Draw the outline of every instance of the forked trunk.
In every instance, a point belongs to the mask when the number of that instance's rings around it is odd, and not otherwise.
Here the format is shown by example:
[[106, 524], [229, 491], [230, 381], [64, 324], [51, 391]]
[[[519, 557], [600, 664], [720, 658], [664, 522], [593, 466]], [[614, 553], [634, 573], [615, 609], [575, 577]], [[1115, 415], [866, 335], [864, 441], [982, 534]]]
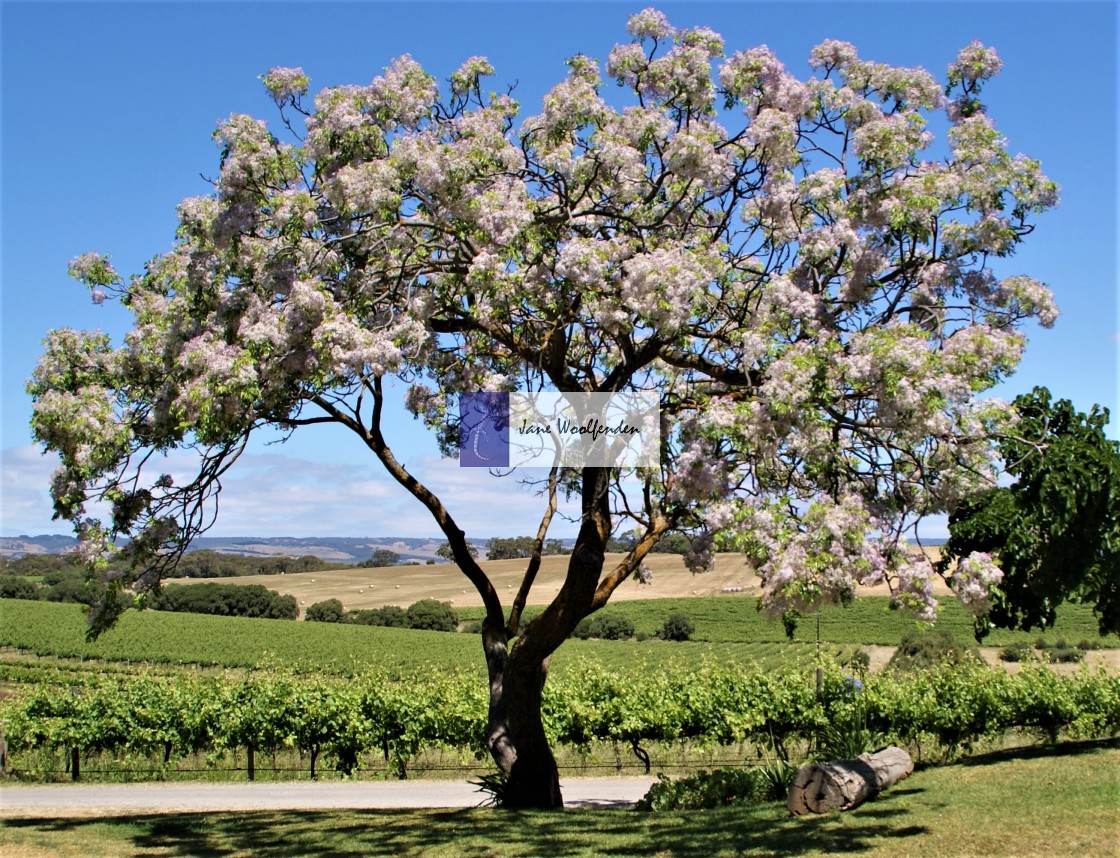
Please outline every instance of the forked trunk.
[[[545, 733], [542, 713], [543, 691], [552, 652], [570, 633], [587, 609], [572, 611], [570, 602], [562, 595], [509, 646], [506, 631], [485, 623], [483, 632], [490, 685], [490, 698], [486, 740], [489, 750], [498, 767], [507, 776], [502, 806], [513, 808], [557, 809], [563, 807], [557, 765]], [[582, 604], [590, 605], [589, 594]]]
[[560, 809], [563, 805], [557, 765], [544, 730], [542, 710], [543, 690], [552, 654], [591, 610], [604, 561], [604, 547], [610, 532], [610, 515], [606, 500], [606, 479], [609, 473], [604, 469], [585, 469], [583, 475], [584, 522], [571, 556], [564, 585], [543, 613], [521, 629], [506, 629], [500, 609], [489, 613], [483, 624], [483, 640], [490, 684], [490, 698], [486, 739], [490, 753], [507, 780], [501, 802], [506, 808]]

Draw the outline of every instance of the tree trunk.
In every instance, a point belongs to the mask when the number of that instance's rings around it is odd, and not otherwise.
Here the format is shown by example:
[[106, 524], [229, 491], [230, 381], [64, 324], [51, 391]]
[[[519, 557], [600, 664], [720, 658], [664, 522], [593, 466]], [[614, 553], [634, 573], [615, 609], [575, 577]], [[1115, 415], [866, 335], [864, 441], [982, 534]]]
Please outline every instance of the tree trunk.
[[490, 700], [486, 738], [489, 751], [499, 769], [506, 776], [506, 787], [500, 803], [503, 807], [551, 809], [563, 807], [559, 784], [558, 769], [544, 730], [541, 708], [543, 688], [549, 660], [529, 658], [524, 647], [516, 647], [512, 653], [508, 651], [504, 629], [495, 630], [489, 623], [484, 623], [484, 638], [490, 682]]
[[569, 562], [564, 585], [545, 611], [522, 629], [506, 628], [500, 606], [487, 612], [482, 634], [490, 684], [490, 696], [486, 740], [490, 753], [507, 780], [500, 804], [506, 808], [561, 809], [563, 805], [557, 766], [545, 733], [541, 709], [543, 690], [552, 654], [569, 636], [579, 622], [590, 613], [604, 562], [604, 548], [610, 533], [610, 511], [607, 501], [608, 469], [587, 468], [583, 472], [583, 523]]
[[913, 761], [905, 750], [892, 746], [878, 752], [861, 754], [857, 759], [825, 763], [807, 764], [799, 770], [789, 792], [787, 807], [792, 814], [825, 813], [835, 810], [849, 810], [878, 794], [883, 789], [907, 777], [913, 770]]
[[510, 808], [558, 809], [563, 807], [557, 764], [548, 742], [543, 724], [542, 709], [542, 695], [547, 669], [547, 658], [544, 664], [520, 666], [513, 661], [507, 671], [504, 682], [505, 728], [509, 746], [515, 751], [512, 760], [508, 760], [507, 779], [502, 806]]

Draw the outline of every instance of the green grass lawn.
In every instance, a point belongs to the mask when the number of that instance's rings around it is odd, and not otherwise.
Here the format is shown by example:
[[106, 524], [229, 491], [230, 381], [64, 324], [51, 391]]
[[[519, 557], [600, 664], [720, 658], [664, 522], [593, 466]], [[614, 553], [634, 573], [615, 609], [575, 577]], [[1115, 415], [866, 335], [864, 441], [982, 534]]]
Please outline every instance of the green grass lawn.
[[797, 856], [805, 858], [856, 854], [870, 858], [952, 858], [956, 856], [997, 856], [1001, 858], [1106, 858], [1120, 854], [1120, 741], [1069, 745], [976, 757], [965, 763], [920, 771], [853, 812], [810, 818], [791, 818], [782, 804], [725, 807], [714, 810], [650, 814], [621, 809], [510, 813], [492, 809], [256, 812], [62, 818], [7, 818], [0, 836], [4, 856], [337, 856], [490, 856], [680, 856]]

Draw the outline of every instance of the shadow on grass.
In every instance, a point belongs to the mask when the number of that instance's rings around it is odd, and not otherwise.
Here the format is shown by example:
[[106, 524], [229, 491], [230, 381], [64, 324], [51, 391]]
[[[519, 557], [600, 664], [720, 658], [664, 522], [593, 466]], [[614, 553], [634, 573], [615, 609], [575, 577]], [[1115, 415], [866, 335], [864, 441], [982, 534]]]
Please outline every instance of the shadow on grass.
[[847, 814], [808, 818], [790, 818], [783, 805], [729, 807], [699, 812], [654, 814], [631, 811], [592, 809], [558, 812], [513, 812], [487, 809], [257, 812], [252, 813], [168, 814], [67, 819], [8, 819], [4, 824], [35, 842], [38, 835], [79, 844], [87, 837], [111, 835], [135, 854], [157, 853], [175, 856], [223, 856], [233, 854], [309, 856], [419, 855], [490, 856], [517, 855], [582, 856], [625, 856], [664, 853], [683, 858], [706, 858], [719, 854], [799, 855], [811, 852], [843, 855], [860, 853], [880, 837], [900, 841], [927, 833], [924, 827], [907, 824], [907, 810], [876, 803]]
[[991, 752], [962, 759], [957, 764], [963, 766], [981, 766], [997, 764], [1013, 760], [1024, 760], [1046, 758], [1072, 757], [1093, 753], [1107, 749], [1120, 749], [1120, 737], [1107, 739], [1072, 742], [1061, 742], [1051, 745], [1037, 745]]
[[[926, 782], [919, 777], [889, 790], [854, 811], [817, 817], [790, 817], [783, 804], [729, 806], [705, 811], [645, 813], [611, 807], [587, 807], [559, 812], [515, 812], [484, 808], [411, 810], [278, 811], [131, 815], [71, 818], [5, 818], [5, 842], [41, 848], [47, 854], [77, 852], [103, 844], [102, 854], [193, 856], [336, 856], [409, 855], [499, 858], [503, 856], [632, 856], [660, 854], [683, 858], [737, 855], [771, 856], [854, 855], [888, 844], [901, 855], [917, 848], [916, 841], [932, 833], [928, 825], [952, 808], [956, 791], [941, 778]], [[1017, 760], [1075, 758], [1120, 748], [1120, 739], [1001, 751], [963, 761], [962, 766], [985, 766]]]

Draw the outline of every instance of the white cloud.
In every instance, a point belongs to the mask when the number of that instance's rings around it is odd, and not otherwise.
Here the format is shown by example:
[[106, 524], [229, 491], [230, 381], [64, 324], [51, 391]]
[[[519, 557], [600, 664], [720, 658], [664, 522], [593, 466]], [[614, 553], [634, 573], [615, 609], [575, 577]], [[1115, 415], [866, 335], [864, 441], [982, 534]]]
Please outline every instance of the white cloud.
[[[437, 536], [438, 528], [428, 511], [389, 476], [371, 454], [359, 455], [353, 463], [319, 461], [275, 451], [280, 448], [262, 446], [246, 451], [225, 476], [219, 500], [219, 515], [210, 536]], [[519, 475], [496, 478], [484, 470], [459, 468], [457, 462], [429, 455], [412, 463], [415, 475], [442, 500], [460, 527], [474, 538], [535, 534], [545, 500], [519, 484]], [[70, 533], [69, 524], [53, 520], [48, 488], [51, 475], [58, 462], [54, 454], [43, 456], [33, 444], [2, 450], [2, 474], [0, 482], [0, 535]], [[178, 451], [150, 464], [153, 474], [170, 473], [179, 485], [191, 478], [193, 460], [190, 451]], [[557, 516], [551, 533], [558, 536], [574, 536], [575, 526]]]
[[[535, 535], [547, 501], [531, 487], [524, 484], [526, 479], [543, 479], [548, 472], [542, 469], [521, 469], [502, 477], [493, 477], [487, 469], [459, 467], [457, 461], [431, 456], [421, 458], [415, 466], [416, 475], [440, 498], [459, 526], [471, 537]], [[579, 514], [578, 505], [565, 504], [561, 495], [559, 511], [550, 528], [550, 536], [559, 537], [574, 536], [579, 527], [568, 519]]]
[[0, 534], [7, 536], [34, 535], [49, 533], [70, 533], [70, 528], [66, 524], [51, 520], [53, 512], [49, 494], [50, 476], [58, 466], [58, 459], [54, 454], [44, 455], [37, 446], [28, 444], [0, 451]]

